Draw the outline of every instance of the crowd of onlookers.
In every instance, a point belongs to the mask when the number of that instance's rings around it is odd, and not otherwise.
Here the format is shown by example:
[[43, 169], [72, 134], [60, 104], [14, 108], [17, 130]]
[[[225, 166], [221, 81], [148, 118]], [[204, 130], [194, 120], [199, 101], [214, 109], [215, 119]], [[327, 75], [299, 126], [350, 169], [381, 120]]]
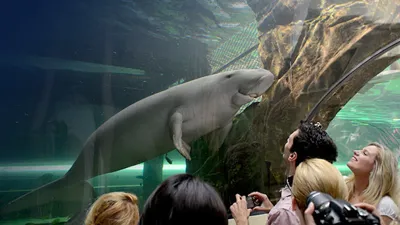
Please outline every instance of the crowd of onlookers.
[[[246, 196], [236, 195], [236, 202], [230, 206], [230, 210], [237, 225], [247, 225], [251, 211], [263, 211], [268, 212], [267, 225], [291, 224], [296, 225], [315, 224], [312, 214], [316, 209], [313, 203], [308, 204], [307, 199], [311, 192], [316, 191], [330, 195], [333, 199], [343, 199], [355, 206], [364, 209], [380, 219], [380, 224], [391, 225], [399, 223], [399, 204], [400, 199], [398, 173], [398, 162], [392, 151], [378, 143], [370, 143], [360, 150], [355, 150], [353, 155], [347, 164], [352, 173], [348, 177], [343, 176], [333, 164], [336, 160], [338, 154], [336, 145], [319, 123], [316, 124], [302, 121], [299, 126], [288, 138], [282, 153], [283, 158], [287, 165], [287, 177], [285, 186], [281, 190], [281, 198], [274, 206], [266, 194], [255, 192], [247, 194], [258, 200], [262, 205], [252, 208], [248, 208]], [[221, 198], [214, 188], [200, 179], [188, 174], [179, 174], [170, 177], [160, 184], [147, 200], [140, 216], [137, 201], [137, 197], [133, 194], [121, 192], [113, 192], [101, 195], [91, 207], [86, 218], [85, 225], [179, 225], [183, 224], [228, 225], [228, 219], [227, 212]]]

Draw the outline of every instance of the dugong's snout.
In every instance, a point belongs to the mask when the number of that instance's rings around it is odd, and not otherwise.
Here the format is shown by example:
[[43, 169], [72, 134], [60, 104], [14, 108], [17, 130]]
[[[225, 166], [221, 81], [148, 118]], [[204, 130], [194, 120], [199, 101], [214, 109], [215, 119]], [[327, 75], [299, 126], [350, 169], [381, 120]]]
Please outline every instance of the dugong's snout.
[[252, 97], [257, 97], [261, 95], [265, 92], [271, 87], [275, 80], [275, 76], [269, 71], [268, 70], [260, 69], [262, 74], [253, 87], [248, 91], [248, 95]]

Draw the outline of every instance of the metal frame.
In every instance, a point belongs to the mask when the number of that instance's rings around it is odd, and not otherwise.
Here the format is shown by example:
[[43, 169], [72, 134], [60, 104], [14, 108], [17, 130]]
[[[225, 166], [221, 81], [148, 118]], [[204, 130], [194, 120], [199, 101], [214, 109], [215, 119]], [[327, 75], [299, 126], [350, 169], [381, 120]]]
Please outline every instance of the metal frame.
[[400, 38], [386, 45], [378, 50], [373, 54], [362, 61], [358, 64], [340, 79], [330, 88], [328, 90], [314, 106], [311, 110], [307, 116], [305, 120], [310, 121], [319, 111], [319, 109], [322, 103], [324, 103], [326, 99], [331, 96], [331, 94], [335, 92], [339, 88], [341, 87], [344, 82], [351, 78], [355, 71], [365, 64], [374, 59], [375, 59], [400, 44]]

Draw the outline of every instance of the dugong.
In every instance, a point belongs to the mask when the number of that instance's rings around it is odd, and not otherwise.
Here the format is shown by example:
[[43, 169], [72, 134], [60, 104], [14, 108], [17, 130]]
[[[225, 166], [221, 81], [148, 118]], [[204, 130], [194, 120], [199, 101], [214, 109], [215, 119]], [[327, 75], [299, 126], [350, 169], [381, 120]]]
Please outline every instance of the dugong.
[[170, 151], [176, 148], [186, 159], [190, 160], [190, 142], [212, 132], [216, 132], [217, 147], [221, 144], [230, 130], [233, 118], [242, 105], [248, 103], [262, 94], [272, 85], [275, 79], [273, 74], [269, 71], [264, 69], [242, 69], [205, 76], [173, 87], [145, 98], [125, 108], [107, 120], [89, 136], [76, 160], [66, 174], [61, 178], [36, 189], [4, 205], [0, 210], [1, 215], [26, 208], [38, 206], [55, 200], [64, 201], [71, 199], [78, 199], [83, 197], [79, 185], [96, 176], [120, 170], [143, 162]]

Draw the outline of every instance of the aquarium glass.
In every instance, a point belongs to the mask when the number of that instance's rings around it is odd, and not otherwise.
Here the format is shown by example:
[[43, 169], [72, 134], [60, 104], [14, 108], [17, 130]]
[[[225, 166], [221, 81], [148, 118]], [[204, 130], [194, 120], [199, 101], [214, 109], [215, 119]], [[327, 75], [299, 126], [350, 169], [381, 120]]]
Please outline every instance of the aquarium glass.
[[[337, 143], [339, 154], [335, 166], [345, 175], [350, 174], [346, 164], [355, 150], [372, 141], [383, 143], [397, 154], [400, 140], [400, 107], [397, 103], [400, 95], [400, 48], [393, 48], [384, 54], [360, 64], [381, 49], [400, 37], [399, 14], [392, 11], [400, 6], [397, 1], [333, 1], [191, 0], [128, 0], [106, 1], [73, 0], [65, 1], [24, 0], [2, 2], [0, 17], [0, 114], [1, 118], [0, 149], [0, 224], [24, 225], [45, 224], [83, 224], [87, 211], [95, 199], [104, 193], [123, 191], [137, 195], [141, 211], [149, 196], [162, 181], [175, 174], [190, 173], [210, 183], [220, 194], [228, 211], [235, 198], [234, 193], [245, 195], [252, 191], [266, 192], [273, 203], [280, 199], [279, 189], [284, 186], [285, 168], [281, 151], [289, 134], [342, 75], [355, 68], [356, 91], [339, 100], [333, 116], [325, 122], [327, 131]], [[266, 68], [276, 76], [275, 84], [262, 95], [243, 105], [220, 125], [230, 121], [234, 124], [216, 152], [208, 144], [215, 133], [208, 133], [189, 143], [191, 160], [186, 160], [172, 144], [171, 129], [160, 130], [170, 124], [166, 117], [183, 102], [199, 105], [198, 98], [193, 97], [196, 88], [186, 88], [185, 94], [168, 96], [171, 100], [148, 106], [146, 113], [130, 117], [136, 109], [144, 106], [136, 103], [147, 98], [156, 99], [174, 88], [208, 75], [243, 69]], [[200, 113], [220, 109], [215, 99], [232, 100], [224, 97], [229, 94], [219, 92], [218, 96], [207, 93], [199, 95], [210, 103], [197, 108], [197, 119], [207, 121]], [[63, 179], [72, 167], [75, 171], [60, 185], [45, 191], [41, 188]], [[103, 134], [92, 137], [106, 123], [110, 124]], [[332, 109], [323, 103], [319, 114]], [[134, 137], [139, 143], [125, 146]], [[158, 150], [165, 146], [173, 146], [168, 150]], [[355, 84], [343, 82], [344, 87]], [[81, 164], [74, 164], [79, 157]]]

